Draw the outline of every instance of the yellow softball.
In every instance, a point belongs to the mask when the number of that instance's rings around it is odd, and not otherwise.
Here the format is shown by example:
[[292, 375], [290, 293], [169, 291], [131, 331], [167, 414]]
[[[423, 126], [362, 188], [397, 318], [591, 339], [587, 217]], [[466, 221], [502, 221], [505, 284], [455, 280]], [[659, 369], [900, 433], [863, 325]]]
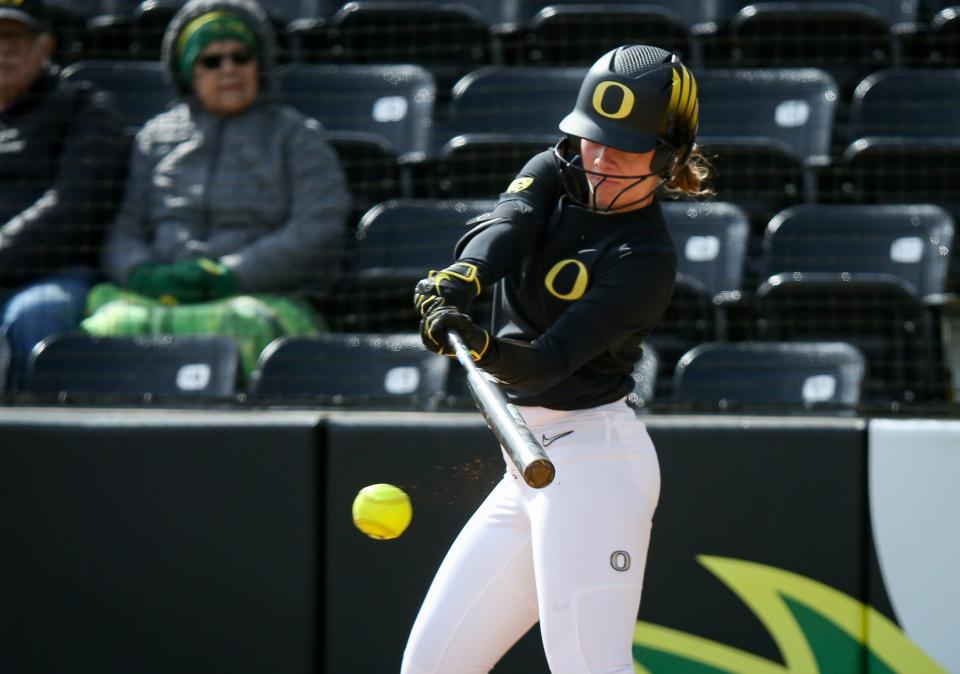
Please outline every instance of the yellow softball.
[[354, 523], [357, 528], [371, 538], [383, 540], [397, 538], [405, 531], [412, 519], [412, 507], [409, 497], [402, 489], [390, 484], [381, 483], [367, 486], [360, 490], [353, 502], [352, 513]]

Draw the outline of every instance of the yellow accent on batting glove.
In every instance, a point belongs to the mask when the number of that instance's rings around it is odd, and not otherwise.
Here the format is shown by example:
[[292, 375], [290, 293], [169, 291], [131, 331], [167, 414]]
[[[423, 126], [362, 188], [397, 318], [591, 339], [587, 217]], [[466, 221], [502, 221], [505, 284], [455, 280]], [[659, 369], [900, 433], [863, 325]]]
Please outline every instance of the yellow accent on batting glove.
[[426, 278], [422, 279], [416, 284], [414, 294], [414, 305], [420, 316], [424, 316], [432, 310], [441, 306], [452, 306], [465, 311], [473, 299], [480, 295], [482, 289], [479, 279], [476, 265], [463, 261], [454, 263], [441, 271], [431, 270]]
[[421, 339], [427, 349], [441, 355], [456, 356], [447, 339], [448, 330], [455, 330], [460, 336], [474, 361], [479, 361], [487, 354], [492, 340], [489, 333], [475, 324], [468, 316], [451, 307], [442, 306], [432, 310], [421, 320], [420, 327]]

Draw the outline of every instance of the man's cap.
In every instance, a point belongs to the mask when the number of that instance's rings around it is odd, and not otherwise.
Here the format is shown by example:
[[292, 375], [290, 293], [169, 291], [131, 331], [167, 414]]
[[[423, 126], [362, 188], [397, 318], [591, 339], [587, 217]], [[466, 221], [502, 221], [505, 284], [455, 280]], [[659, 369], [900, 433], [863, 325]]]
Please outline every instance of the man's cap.
[[48, 16], [43, 0], [0, 0], [0, 20], [13, 20], [24, 24], [35, 30], [45, 30], [49, 28]]

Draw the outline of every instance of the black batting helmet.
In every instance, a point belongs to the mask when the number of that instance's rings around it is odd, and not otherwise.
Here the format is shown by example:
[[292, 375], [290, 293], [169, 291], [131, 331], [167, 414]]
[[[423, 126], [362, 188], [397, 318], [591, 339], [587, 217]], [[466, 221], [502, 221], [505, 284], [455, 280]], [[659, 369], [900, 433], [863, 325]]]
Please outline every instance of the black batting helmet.
[[696, 80], [677, 55], [657, 47], [644, 45], [629, 45], [615, 48], [596, 61], [584, 78], [574, 110], [561, 121], [559, 129], [568, 136], [582, 138], [628, 152], [645, 152], [657, 150], [651, 165], [654, 174], [669, 178], [686, 162], [694, 143], [698, 127], [699, 111]]

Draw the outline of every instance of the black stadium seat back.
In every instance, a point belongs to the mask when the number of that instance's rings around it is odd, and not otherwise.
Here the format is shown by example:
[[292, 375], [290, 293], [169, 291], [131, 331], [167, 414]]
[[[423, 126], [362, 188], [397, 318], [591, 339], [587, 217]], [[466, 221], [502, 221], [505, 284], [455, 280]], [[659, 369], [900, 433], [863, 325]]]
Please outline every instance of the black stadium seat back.
[[574, 107], [586, 69], [559, 67], [501, 67], [494, 66], [476, 70], [461, 78], [453, 87], [447, 135], [440, 138], [441, 145], [436, 152], [440, 164], [439, 191], [446, 197], [493, 198], [503, 192], [531, 156], [553, 146], [562, 136], [558, 127], [560, 122]]
[[330, 333], [314, 338], [281, 338], [266, 348], [260, 358], [259, 375], [252, 384], [251, 393], [258, 399], [268, 401], [306, 401], [335, 406], [395, 407], [411, 409], [432, 409], [443, 397], [451, 359], [437, 356], [424, 348], [417, 334], [386, 334]]
[[352, 201], [352, 223], [376, 203], [403, 196], [403, 189], [398, 155], [395, 147], [380, 135], [361, 131], [325, 131], [325, 138], [336, 152], [347, 179]]
[[490, 62], [490, 43], [487, 23], [479, 12], [465, 4], [440, 2], [361, 0], [345, 4], [330, 20], [334, 55], [344, 63], [413, 63], [425, 66], [436, 76], [441, 87], [447, 87], [465, 72]]
[[764, 341], [802, 340], [813, 341], [838, 340], [851, 342], [863, 352], [869, 364], [869, 375], [864, 386], [865, 398], [876, 402], [930, 400], [943, 395], [936, 376], [933, 328], [920, 297], [912, 286], [898, 275], [878, 273], [817, 272], [786, 272], [770, 276], [757, 290], [752, 301], [757, 314], [757, 335]]
[[871, 74], [860, 83], [854, 92], [850, 112], [849, 132], [851, 139], [886, 136], [935, 138], [955, 136], [960, 139], [960, 129], [955, 121], [960, 118], [960, 70], [923, 68], [885, 70]]
[[135, 8], [131, 16], [131, 26], [132, 40], [131, 49], [135, 58], [147, 60], [160, 60], [162, 43], [164, 33], [167, 27], [180, 8], [185, 4], [184, 0], [146, 0]]
[[61, 65], [74, 62], [85, 57], [89, 44], [89, 37], [86, 30], [87, 21], [99, 11], [92, 0], [73, 1], [61, 0], [46, 0], [45, 4], [48, 19], [52, 32], [56, 38], [56, 43], [54, 49], [53, 60]]
[[325, 128], [338, 131], [357, 131], [380, 135], [390, 143], [400, 155], [411, 153], [427, 153], [429, 145], [436, 85], [429, 71], [417, 65], [331, 65], [291, 64], [277, 69], [277, 79], [283, 101], [321, 122]]
[[711, 343], [700, 345], [683, 356], [675, 369], [673, 391], [675, 401], [731, 409], [739, 405], [800, 406], [805, 408], [818, 407], [854, 406], [859, 403], [867, 364], [863, 354], [851, 344], [842, 342], [742, 342], [738, 343]]
[[814, 197], [815, 179], [808, 166], [825, 163], [829, 155], [838, 93], [835, 82], [825, 71], [809, 68], [792, 69], [702, 69], [697, 74], [701, 110], [698, 142], [714, 166], [713, 185], [724, 200], [736, 202], [746, 210], [758, 230], [778, 210]]
[[948, 214], [936, 206], [919, 204], [882, 206], [806, 205], [785, 211], [771, 221], [764, 239], [762, 265], [766, 279], [755, 295], [759, 334], [769, 339], [799, 338], [848, 340], [862, 349], [871, 365], [870, 396], [913, 399], [939, 396], [937, 333], [930, 313], [925, 309], [924, 298], [935, 299], [948, 289], [949, 254], [953, 246], [954, 223]]
[[841, 161], [845, 177], [844, 192], [850, 200], [860, 203], [932, 203], [942, 206], [956, 218], [960, 216], [960, 193], [957, 189], [956, 176], [960, 175], [960, 137], [925, 138], [921, 137], [900, 136], [896, 137], [869, 137], [856, 139], [843, 152]]
[[227, 397], [235, 393], [239, 359], [237, 347], [231, 339], [218, 336], [190, 337], [92, 337], [81, 334], [59, 334], [43, 340], [31, 351], [26, 368], [24, 390], [36, 395], [139, 397]]
[[623, 44], [652, 44], [675, 53], [689, 63], [691, 52], [691, 33], [683, 18], [668, 4], [631, 4], [621, 3], [552, 4], [540, 10], [527, 24], [527, 57], [531, 63], [561, 66], [591, 66], [601, 54]]
[[731, 21], [731, 32], [733, 48], [733, 64], [739, 67], [755, 67], [759, 65], [794, 67], [807, 65], [827, 69], [837, 80], [845, 94], [868, 72], [893, 65], [894, 55], [891, 28], [893, 24], [913, 21], [916, 16], [916, 0], [878, 0], [870, 3], [842, 2], [761, 2], [743, 7]]
[[133, 61], [96, 60], [79, 62], [65, 68], [60, 75], [67, 80], [89, 81], [98, 88], [110, 93], [120, 113], [124, 127], [128, 134], [133, 134], [151, 118], [167, 109], [173, 100], [170, 87], [166, 81], [162, 64], [158, 62]]
[[466, 75], [455, 84], [450, 105], [450, 129], [457, 134], [480, 133], [542, 134], [560, 136], [559, 123], [574, 107], [586, 69], [581, 67], [501, 67], [493, 66], [476, 70]]
[[711, 298], [721, 293], [742, 290], [749, 232], [749, 223], [745, 212], [735, 204], [720, 202], [699, 202], [669, 201], [662, 204], [665, 220], [678, 251], [678, 272], [697, 279]]
[[721, 23], [743, 3], [738, 0], [645, 0], [641, 2], [596, 2], [589, 0], [502, 0], [505, 15], [510, 22], [527, 23], [545, 8], [552, 6], [562, 8], [572, 5], [579, 6], [632, 7], [639, 5], [652, 9], [670, 12], [682, 26], [691, 27], [698, 24]]
[[[492, 210], [495, 201], [441, 201], [404, 199], [378, 204], [364, 215], [358, 228], [356, 244], [348, 273], [340, 292], [343, 328], [353, 332], [401, 332], [416, 329], [417, 319], [412, 303], [414, 285], [432, 269], [439, 269], [454, 261], [454, 245], [468, 230], [466, 224], [470, 219]], [[489, 302], [484, 294], [471, 309], [471, 313], [478, 321], [487, 315]]]
[[857, 11], [875, 17], [886, 26], [891, 26], [902, 23], [911, 23], [917, 20], [921, 0], [803, 0], [799, 2], [741, 2], [742, 6], [753, 5], [757, 7], [798, 5], [800, 10], [813, 11], [836, 8], [852, 12]]
[[678, 253], [678, 274], [671, 299], [662, 317], [648, 338], [649, 343], [657, 348], [661, 357], [659, 384], [661, 397], [669, 392], [673, 367], [681, 355], [699, 343], [727, 338], [727, 310], [739, 302], [742, 296], [749, 227], [746, 213], [736, 205], [720, 202], [679, 202], [663, 202], [663, 213]]
[[441, 201], [405, 199], [390, 201], [376, 206], [365, 214], [358, 227], [356, 252], [353, 259], [354, 272], [373, 274], [395, 271], [415, 270], [422, 275], [429, 269], [453, 260], [455, 243], [468, 231], [466, 221], [492, 210], [496, 202], [492, 200], [474, 201]]
[[559, 138], [559, 134], [530, 134], [490, 133], [486, 134], [464, 134], [453, 137], [440, 149], [437, 156], [441, 167], [438, 182], [438, 189], [445, 198], [455, 198], [488, 199], [496, 197], [507, 189], [511, 182], [531, 157], [554, 146]]
[[945, 7], [934, 16], [930, 25], [930, 61], [935, 64], [955, 68], [960, 67], [960, 3], [955, 0], [951, 3], [955, 6]]
[[943, 293], [946, 289], [948, 267], [954, 236], [954, 223], [949, 214], [939, 207], [927, 204], [905, 205], [810, 205], [798, 206], [784, 211], [771, 220], [764, 237], [763, 256], [764, 277], [787, 272], [809, 272], [886, 274], [900, 278], [911, 286], [919, 297]]
[[703, 145], [709, 146], [709, 138], [714, 136], [732, 140], [740, 138], [764, 138], [788, 148], [801, 162], [828, 158], [838, 96], [837, 84], [826, 72], [812, 68], [763, 68], [759, 69], [701, 69], [696, 73], [701, 111], [699, 134]]

